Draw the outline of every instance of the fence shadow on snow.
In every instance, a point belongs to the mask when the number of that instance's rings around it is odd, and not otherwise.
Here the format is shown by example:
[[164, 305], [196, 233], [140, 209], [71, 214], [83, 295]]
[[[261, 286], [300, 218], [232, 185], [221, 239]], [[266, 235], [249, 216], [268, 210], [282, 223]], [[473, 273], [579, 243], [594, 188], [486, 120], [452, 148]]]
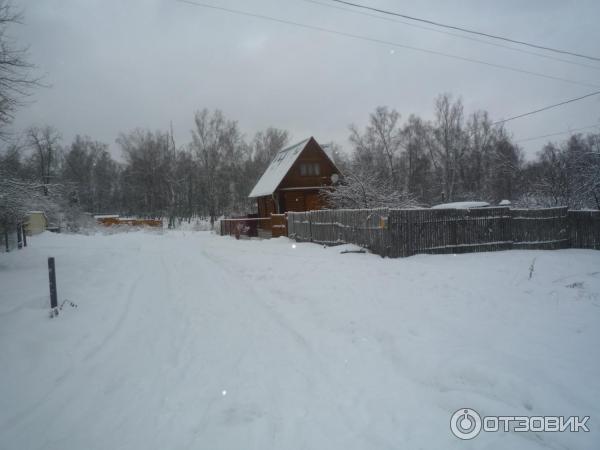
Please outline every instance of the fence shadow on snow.
[[497, 207], [493, 208], [461, 209], [422, 209], [402, 210], [398, 209], [328, 210], [288, 213], [288, 236], [299, 241], [307, 241], [329, 245], [351, 243], [364, 247], [381, 256], [400, 257], [423, 253], [462, 253], [514, 249], [544, 249], [583, 248], [600, 249], [600, 211], [570, 211], [565, 207], [531, 210]]

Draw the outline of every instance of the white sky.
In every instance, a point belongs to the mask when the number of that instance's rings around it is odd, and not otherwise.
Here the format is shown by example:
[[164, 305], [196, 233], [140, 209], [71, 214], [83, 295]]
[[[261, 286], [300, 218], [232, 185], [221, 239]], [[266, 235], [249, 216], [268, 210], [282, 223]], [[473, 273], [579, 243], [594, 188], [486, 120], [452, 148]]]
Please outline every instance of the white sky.
[[[178, 144], [189, 142], [194, 110], [220, 108], [230, 118], [237, 120], [247, 136], [270, 125], [289, 130], [296, 142], [312, 134], [320, 142], [336, 141], [348, 150], [348, 124], [366, 125], [369, 113], [379, 104], [395, 108], [406, 118], [412, 113], [431, 119], [434, 98], [443, 91], [462, 97], [467, 112], [485, 108], [496, 120], [598, 90], [594, 88], [527, 75], [267, 21], [205, 9], [170, 0], [15, 0], [15, 5], [24, 9], [25, 25], [12, 30], [19, 41], [30, 45], [30, 60], [37, 64], [51, 88], [35, 91], [34, 103], [19, 111], [15, 125], [18, 131], [33, 123], [52, 125], [61, 131], [66, 143], [79, 133], [108, 143], [118, 157], [117, 133], [139, 127], [166, 130], [172, 122]], [[369, 5], [586, 54], [600, 56], [600, 2], [555, 0], [445, 1], [356, 0]], [[600, 62], [574, 60], [599, 67], [595, 69], [545, 59], [425, 30], [326, 7], [301, 0], [205, 0], [208, 3], [423, 48], [474, 58], [600, 86]], [[509, 123], [509, 129], [520, 139], [600, 123], [600, 95], [567, 106]], [[529, 156], [542, 147], [545, 139], [522, 144]]]

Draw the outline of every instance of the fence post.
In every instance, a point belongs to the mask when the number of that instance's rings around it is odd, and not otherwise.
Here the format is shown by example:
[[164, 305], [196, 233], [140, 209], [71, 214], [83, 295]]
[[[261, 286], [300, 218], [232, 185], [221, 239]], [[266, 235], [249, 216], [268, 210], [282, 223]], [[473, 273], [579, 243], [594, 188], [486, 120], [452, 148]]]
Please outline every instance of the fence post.
[[19, 223], [16, 228], [17, 236], [17, 247], [18, 249], [22, 249], [23, 245], [22, 232], [22, 225]]
[[27, 243], [26, 228], [24, 224], [21, 225], [22, 230], [23, 244], [24, 247], [27, 247]]
[[49, 282], [50, 294], [50, 299], [51, 309], [57, 308], [57, 294], [56, 279], [55, 262], [54, 257], [49, 257], [48, 260]]

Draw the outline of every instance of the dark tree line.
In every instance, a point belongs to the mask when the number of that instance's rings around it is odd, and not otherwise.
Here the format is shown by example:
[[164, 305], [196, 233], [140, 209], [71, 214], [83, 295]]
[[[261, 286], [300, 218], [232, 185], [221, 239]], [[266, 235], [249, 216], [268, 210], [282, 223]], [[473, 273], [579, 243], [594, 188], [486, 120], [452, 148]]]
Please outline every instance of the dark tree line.
[[[114, 213], [147, 217], [167, 217], [170, 224], [196, 216], [208, 217], [212, 222], [221, 215], [241, 214], [255, 210], [255, 204], [246, 197], [277, 151], [289, 143], [289, 132], [271, 127], [249, 138], [241, 133], [238, 123], [218, 111], [203, 110], [196, 113], [189, 144], [176, 144], [171, 130], [152, 131], [140, 129], [120, 134], [116, 140], [123, 160], [114, 159], [107, 144], [79, 135], [70, 143], [65, 143], [59, 131], [49, 126], [31, 126], [18, 138], [10, 134], [9, 126], [16, 110], [39, 82], [32, 74], [35, 68], [28, 62], [26, 49], [17, 46], [8, 34], [9, 27], [21, 20], [7, 0], [0, 0], [0, 228], [7, 230], [22, 222], [28, 210], [44, 210], [52, 221], [75, 225], [81, 213]], [[345, 153], [333, 144], [335, 162], [339, 165], [343, 175], [336, 189], [328, 195], [332, 207], [408, 207], [463, 200], [484, 200], [494, 203], [506, 199], [524, 206], [546, 206], [565, 205], [575, 208], [600, 208], [600, 134], [575, 135], [560, 144], [550, 143], [543, 147], [535, 159], [526, 161], [507, 129], [493, 125], [485, 110], [466, 115], [461, 101], [444, 94], [435, 99], [433, 119], [428, 121], [411, 114], [404, 122], [398, 111], [384, 107], [375, 108], [365, 128], [350, 126], [350, 153]]]
[[[108, 150], [108, 145], [83, 136], [78, 136], [68, 145], [63, 144], [60, 133], [51, 127], [31, 127], [26, 131], [24, 140], [7, 148], [0, 155], [0, 171], [15, 179], [30, 183], [44, 197], [59, 192], [64, 206], [93, 214], [110, 213], [148, 217], [166, 217], [172, 225], [175, 221], [200, 216], [213, 220], [223, 214], [240, 214], [252, 209], [253, 203], [247, 197], [254, 183], [266, 168], [277, 151], [289, 142], [288, 132], [272, 128], [259, 132], [250, 140], [245, 139], [235, 121], [227, 119], [222, 112], [204, 110], [195, 114], [190, 144], [177, 146], [171, 131], [152, 131], [138, 129], [119, 135], [116, 141], [121, 151], [123, 162], [115, 160]], [[57, 221], [64, 219], [62, 207], [52, 207], [52, 214]]]
[[[351, 153], [335, 150], [335, 159], [343, 174], [341, 182], [329, 196], [332, 206], [353, 208], [426, 206], [438, 203], [465, 200], [483, 200], [492, 203], [507, 200], [522, 206], [544, 206], [567, 205], [573, 208], [600, 208], [600, 134], [575, 135], [560, 144], [547, 143], [533, 160], [525, 161], [521, 151], [504, 127], [493, 127], [486, 112], [476, 112], [466, 117], [460, 100], [453, 101], [449, 95], [441, 95], [435, 102], [434, 120], [428, 121], [413, 115], [403, 122], [398, 111], [384, 107], [376, 108], [364, 130], [350, 126]], [[289, 132], [272, 128], [257, 133], [249, 140], [241, 133], [237, 122], [229, 119], [220, 111], [202, 110], [195, 114], [191, 140], [187, 145], [177, 145], [171, 131], [151, 131], [139, 129], [120, 134], [116, 140], [122, 154], [122, 161], [114, 160], [107, 145], [79, 135], [69, 144], [64, 144], [59, 131], [47, 126], [29, 128], [20, 144], [7, 145], [0, 159], [0, 171], [14, 180], [35, 186], [35, 200], [22, 200], [32, 206], [47, 196], [50, 214], [63, 221], [75, 215], [75, 211], [168, 218], [170, 224], [197, 216], [207, 217], [212, 221], [222, 215], [243, 214], [255, 210], [254, 202], [246, 197], [277, 151], [289, 143]]]
[[600, 134], [576, 135], [559, 144], [549, 143], [531, 160], [525, 161], [522, 150], [504, 127], [493, 125], [487, 112], [479, 111], [466, 115], [461, 101], [445, 94], [439, 96], [434, 103], [434, 119], [428, 121], [411, 114], [402, 124], [400, 114], [394, 109], [379, 107], [371, 114], [368, 125], [362, 130], [352, 125], [351, 129], [352, 153], [342, 162], [345, 181], [327, 196], [333, 204], [340, 207], [373, 207], [424, 206], [455, 201], [482, 200], [495, 204], [505, 199], [522, 206], [549, 206], [566, 205], [572, 208], [600, 208]]

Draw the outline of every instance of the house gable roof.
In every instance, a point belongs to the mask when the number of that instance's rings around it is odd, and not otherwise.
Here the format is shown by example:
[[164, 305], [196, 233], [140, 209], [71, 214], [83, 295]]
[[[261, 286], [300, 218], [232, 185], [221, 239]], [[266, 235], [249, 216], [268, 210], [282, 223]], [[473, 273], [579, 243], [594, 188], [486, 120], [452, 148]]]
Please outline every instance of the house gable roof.
[[[249, 198], [261, 197], [273, 194], [298, 158], [311, 140], [315, 139], [311, 137], [279, 151], [256, 184], [249, 195]], [[323, 152], [327, 158], [331, 159], [327, 153]]]

